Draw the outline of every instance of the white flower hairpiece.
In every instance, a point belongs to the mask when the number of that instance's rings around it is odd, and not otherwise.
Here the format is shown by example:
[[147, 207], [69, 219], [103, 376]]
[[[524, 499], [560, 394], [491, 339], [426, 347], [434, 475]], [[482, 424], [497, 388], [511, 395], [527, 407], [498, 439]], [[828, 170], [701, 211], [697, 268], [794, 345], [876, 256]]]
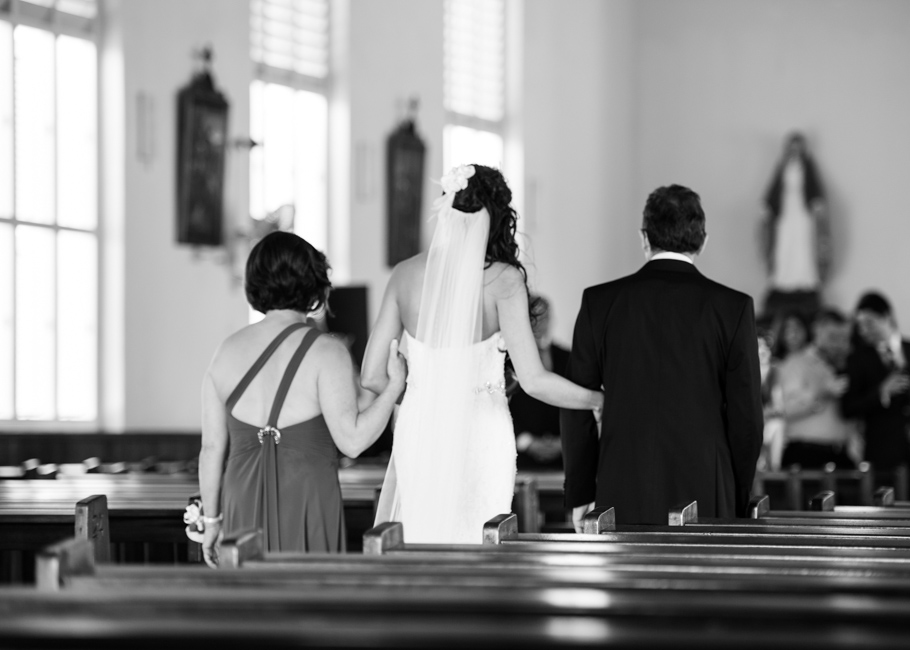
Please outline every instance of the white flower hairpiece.
[[460, 165], [452, 169], [441, 178], [441, 183], [444, 193], [448, 194], [457, 192], [466, 188], [468, 184], [468, 180], [474, 175], [476, 170], [473, 165]]

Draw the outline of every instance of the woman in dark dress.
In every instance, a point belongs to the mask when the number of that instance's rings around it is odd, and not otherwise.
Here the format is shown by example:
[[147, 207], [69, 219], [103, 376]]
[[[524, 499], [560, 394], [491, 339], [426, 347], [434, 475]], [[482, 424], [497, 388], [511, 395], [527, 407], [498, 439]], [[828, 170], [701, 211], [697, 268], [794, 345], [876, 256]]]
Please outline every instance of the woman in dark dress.
[[391, 342], [388, 369], [391, 382], [371, 404], [360, 410], [356, 375], [351, 357], [342, 341], [319, 331], [307, 315], [324, 307], [331, 287], [326, 257], [297, 235], [278, 231], [262, 239], [252, 250], [246, 266], [246, 295], [252, 307], [266, 315], [261, 321], [239, 330], [220, 345], [205, 376], [202, 389], [202, 445], [199, 474], [205, 526], [203, 552], [207, 564], [218, 565], [217, 545], [222, 535], [257, 527], [263, 530], [267, 550], [335, 552], [344, 551], [343, 508], [337, 474], [339, 452], [355, 458], [379, 437], [404, 386], [404, 363], [397, 351], [397, 341]]

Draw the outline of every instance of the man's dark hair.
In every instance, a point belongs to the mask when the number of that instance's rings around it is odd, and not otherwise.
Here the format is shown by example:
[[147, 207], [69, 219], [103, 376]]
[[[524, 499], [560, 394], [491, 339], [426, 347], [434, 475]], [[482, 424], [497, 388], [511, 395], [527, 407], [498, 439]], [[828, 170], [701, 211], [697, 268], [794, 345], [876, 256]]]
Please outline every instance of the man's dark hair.
[[642, 228], [647, 234], [651, 248], [667, 252], [686, 253], [697, 253], [702, 247], [706, 238], [705, 223], [705, 215], [700, 203], [699, 195], [690, 189], [679, 185], [671, 185], [658, 188], [651, 193], [644, 208]]
[[893, 314], [890, 302], [880, 293], [873, 291], [869, 291], [862, 295], [857, 304], [855, 311], [869, 311], [879, 316], [885, 317], [889, 317]]
[[271, 233], [258, 242], [251, 252], [246, 264], [245, 286], [246, 296], [253, 309], [263, 313], [275, 309], [289, 309], [304, 313], [318, 310], [326, 303], [331, 286], [328, 276], [330, 267], [324, 254], [295, 234], [280, 231]]

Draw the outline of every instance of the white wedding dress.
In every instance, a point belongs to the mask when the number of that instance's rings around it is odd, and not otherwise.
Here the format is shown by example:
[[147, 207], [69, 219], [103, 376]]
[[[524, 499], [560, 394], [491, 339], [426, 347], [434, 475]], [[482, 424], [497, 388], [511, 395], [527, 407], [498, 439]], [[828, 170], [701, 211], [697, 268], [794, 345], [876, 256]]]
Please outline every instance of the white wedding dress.
[[516, 471], [516, 451], [513, 427], [505, 393], [504, 370], [505, 353], [499, 332], [481, 341], [484, 258], [489, 227], [488, 212], [464, 213], [451, 208], [453, 194], [445, 194], [439, 202], [438, 222], [429, 252], [421, 299], [416, 338], [404, 332], [402, 349], [408, 360], [407, 387], [394, 429], [393, 450], [378, 506], [376, 522], [401, 521], [406, 543], [482, 543], [482, 525], [495, 515], [510, 512]]

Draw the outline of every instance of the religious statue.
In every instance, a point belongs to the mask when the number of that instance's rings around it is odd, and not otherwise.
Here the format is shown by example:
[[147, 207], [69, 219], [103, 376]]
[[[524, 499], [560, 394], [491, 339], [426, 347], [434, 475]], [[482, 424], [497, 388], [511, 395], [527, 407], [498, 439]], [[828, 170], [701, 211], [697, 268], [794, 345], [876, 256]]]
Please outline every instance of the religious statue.
[[764, 212], [762, 226], [764, 255], [770, 282], [770, 287], [765, 303], [765, 312], [772, 315], [790, 311], [797, 311], [809, 315], [815, 312], [821, 305], [820, 291], [828, 275], [830, 264], [830, 233], [823, 187], [815, 164], [808, 150], [804, 135], [794, 132], [787, 139], [783, 155], [775, 170], [772, 180], [764, 198]]

